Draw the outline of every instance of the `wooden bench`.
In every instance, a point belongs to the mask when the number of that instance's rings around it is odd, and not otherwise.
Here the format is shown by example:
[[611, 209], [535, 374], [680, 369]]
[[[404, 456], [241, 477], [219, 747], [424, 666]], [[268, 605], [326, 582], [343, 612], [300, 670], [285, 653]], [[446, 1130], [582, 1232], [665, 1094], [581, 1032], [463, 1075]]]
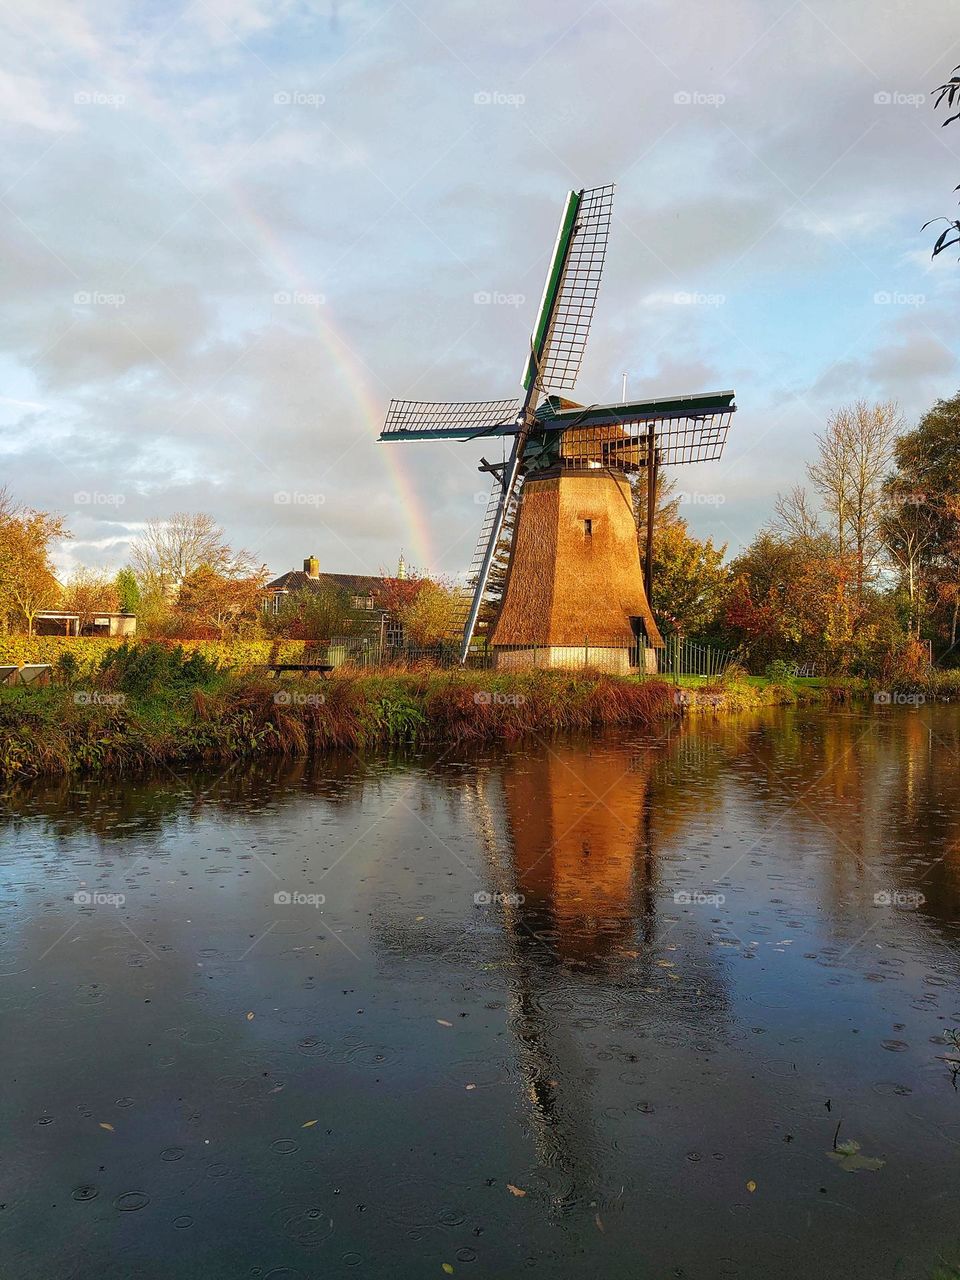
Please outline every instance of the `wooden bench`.
[[318, 673], [325, 676], [334, 669], [332, 664], [313, 662], [305, 663], [284, 663], [268, 664], [267, 669], [276, 676], [286, 673]]

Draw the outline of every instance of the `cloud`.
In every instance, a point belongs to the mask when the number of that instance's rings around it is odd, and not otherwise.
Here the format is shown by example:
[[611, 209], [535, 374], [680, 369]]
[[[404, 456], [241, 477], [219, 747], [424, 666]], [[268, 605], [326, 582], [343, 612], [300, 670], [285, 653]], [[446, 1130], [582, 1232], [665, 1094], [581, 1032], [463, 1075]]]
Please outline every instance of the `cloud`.
[[[924, 220], [952, 207], [960, 129], [941, 131], [929, 105], [900, 101], [931, 90], [952, 37], [950, 13], [931, 3], [887, 13], [880, 24], [864, 0], [803, 4], [774, 13], [763, 0], [737, 0], [690, 15], [674, 6], [609, 1], [589, 8], [566, 0], [463, 6], [269, 3], [259, 0], [143, 10], [39, 0], [26, 17], [0, 16], [11, 58], [0, 88], [6, 146], [0, 156], [0, 244], [5, 294], [0, 340], [6, 385], [0, 440], [8, 482], [26, 502], [67, 512], [78, 536], [66, 556], [121, 564], [128, 530], [150, 516], [184, 508], [210, 509], [232, 537], [280, 571], [314, 550], [328, 567], [359, 571], [394, 562], [400, 546], [426, 567], [456, 572], [467, 564], [477, 529], [480, 445], [377, 445], [375, 435], [390, 395], [484, 399], [514, 392], [566, 188], [619, 181], [606, 274], [577, 394], [586, 401], [618, 397], [623, 370], [635, 395], [736, 388], [740, 405], [724, 461], [728, 499], [720, 513], [696, 510], [695, 527], [719, 517], [745, 539], [802, 466], [814, 432], [833, 402], [862, 394], [898, 397], [911, 414], [955, 386], [948, 336], [956, 289], [947, 267], [930, 268]], [[874, 304], [877, 292], [927, 297], [913, 312]], [[77, 503], [75, 493], [124, 495], [122, 508]], [[685, 489], [719, 483], [705, 471], [676, 477]], [[478, 306], [475, 293], [519, 296], [516, 304]], [[322, 495], [323, 501], [276, 503], [276, 492]]]

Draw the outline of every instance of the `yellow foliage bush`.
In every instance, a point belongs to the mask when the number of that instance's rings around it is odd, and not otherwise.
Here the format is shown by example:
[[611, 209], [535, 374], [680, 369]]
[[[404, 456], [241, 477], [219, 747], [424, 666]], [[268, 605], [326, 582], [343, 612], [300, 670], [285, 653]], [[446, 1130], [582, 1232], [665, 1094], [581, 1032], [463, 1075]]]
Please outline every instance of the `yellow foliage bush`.
[[[80, 673], [86, 673], [98, 667], [106, 651], [123, 643], [121, 638], [7, 635], [0, 635], [0, 664], [56, 663], [62, 653], [69, 652], [75, 656]], [[217, 641], [199, 640], [185, 640], [171, 643], [178, 644], [188, 653], [198, 651], [206, 657], [243, 673], [273, 661], [299, 661], [304, 647], [304, 641], [238, 640]]]

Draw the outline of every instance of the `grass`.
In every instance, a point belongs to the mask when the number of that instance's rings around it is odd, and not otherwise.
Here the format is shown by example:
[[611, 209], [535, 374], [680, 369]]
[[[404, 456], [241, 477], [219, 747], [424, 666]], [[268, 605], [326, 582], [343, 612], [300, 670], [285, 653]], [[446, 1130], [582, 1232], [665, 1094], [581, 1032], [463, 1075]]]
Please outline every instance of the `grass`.
[[458, 745], [580, 730], [649, 725], [687, 712], [715, 714], [815, 702], [837, 704], [872, 692], [866, 682], [837, 678], [784, 678], [777, 682], [737, 670], [715, 680], [684, 676], [677, 686], [661, 679], [629, 679], [594, 672], [441, 670], [431, 667], [336, 672], [329, 680], [294, 676], [278, 681], [244, 668], [221, 667], [218, 656], [179, 646], [137, 643], [111, 647], [92, 668], [66, 652], [58, 658], [55, 683], [47, 688], [0, 689], [0, 782], [42, 775], [130, 772], [163, 763], [221, 761], [259, 754], [298, 756], [338, 748], [370, 750], [400, 743]]
[[119, 663], [94, 678], [37, 689], [0, 689], [0, 778], [8, 782], [32, 776], [128, 772], [163, 763], [218, 761], [259, 754], [301, 755], [334, 748], [371, 749], [396, 743], [449, 744], [505, 740], [566, 730], [648, 725], [677, 714], [672, 688], [659, 680], [639, 682], [593, 673], [535, 672], [515, 675], [465, 671], [382, 671], [375, 674], [339, 675], [326, 680], [297, 677], [280, 681], [213, 670], [196, 671], [193, 681], [164, 672], [159, 684], [140, 660], [124, 671]]
[[849, 677], [791, 677], [774, 681], [765, 676], [754, 676], [738, 671], [733, 677], [710, 680], [696, 676], [680, 677], [679, 687], [687, 696], [686, 709], [692, 712], [722, 712], [747, 711], [769, 706], [785, 706], [819, 704], [840, 705], [868, 695], [870, 688], [866, 681]]

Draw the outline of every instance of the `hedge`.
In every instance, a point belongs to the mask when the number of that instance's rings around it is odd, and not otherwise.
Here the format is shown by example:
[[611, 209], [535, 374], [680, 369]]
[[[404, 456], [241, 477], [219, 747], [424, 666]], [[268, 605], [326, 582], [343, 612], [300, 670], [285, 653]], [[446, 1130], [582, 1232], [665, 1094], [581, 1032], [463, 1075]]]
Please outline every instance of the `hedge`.
[[[0, 635], [0, 664], [56, 663], [61, 653], [70, 652], [76, 657], [80, 672], [86, 674], [96, 669], [107, 650], [123, 643], [122, 638], [6, 635]], [[207, 657], [243, 673], [273, 661], [298, 661], [305, 646], [303, 641], [241, 640], [226, 641], [206, 640], [161, 641], [172, 647], [178, 645], [188, 653], [198, 651]]]

